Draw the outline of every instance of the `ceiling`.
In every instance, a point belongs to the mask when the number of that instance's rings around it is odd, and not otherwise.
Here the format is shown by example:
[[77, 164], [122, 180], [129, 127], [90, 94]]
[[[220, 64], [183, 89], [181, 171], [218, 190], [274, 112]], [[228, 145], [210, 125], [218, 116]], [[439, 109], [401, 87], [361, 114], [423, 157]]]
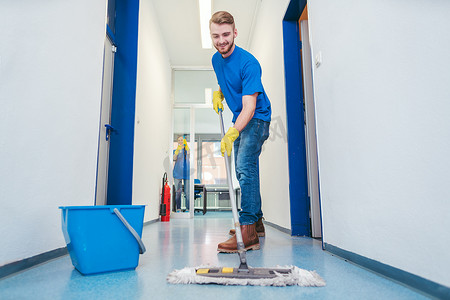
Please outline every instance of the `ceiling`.
[[[211, 57], [215, 53], [216, 49], [202, 49], [201, 42], [199, 14], [198, 0], [151, 0], [153, 1], [159, 25], [168, 51], [171, 64], [173, 68], [198, 68], [211, 67]], [[256, 17], [261, 0], [212, 0], [212, 13], [222, 10], [230, 12], [234, 17], [238, 35], [235, 41], [240, 46], [247, 49], [251, 40], [251, 36]]]

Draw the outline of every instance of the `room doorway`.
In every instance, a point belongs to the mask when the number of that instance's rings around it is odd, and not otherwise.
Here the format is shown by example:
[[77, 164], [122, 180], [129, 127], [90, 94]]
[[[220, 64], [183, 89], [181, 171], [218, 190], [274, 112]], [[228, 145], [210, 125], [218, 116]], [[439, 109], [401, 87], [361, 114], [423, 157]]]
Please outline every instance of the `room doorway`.
[[[174, 154], [178, 145], [178, 139], [185, 139], [189, 150], [186, 164], [189, 168], [189, 175], [186, 181], [187, 187], [173, 177], [181, 177], [172, 170], [177, 167], [174, 160], [175, 156], [171, 154], [172, 177], [172, 186], [178, 199], [173, 198], [171, 202], [178, 202], [180, 207], [172, 207], [172, 216], [176, 218], [192, 218], [196, 210], [203, 206], [203, 195], [196, 194], [196, 187], [202, 186], [208, 186], [212, 192], [207, 192], [207, 207], [215, 210], [226, 209], [226, 201], [220, 193], [228, 191], [225, 175], [225, 166], [220, 151], [220, 126], [219, 117], [212, 108], [212, 92], [218, 89], [218, 85], [214, 72], [211, 68], [199, 68], [195, 69], [175, 68], [173, 72], [173, 145], [170, 153]], [[225, 126], [231, 126], [232, 114], [224, 102], [225, 107], [223, 115]], [[188, 208], [185, 204], [190, 203]], [[180, 158], [184, 162], [184, 157]], [[175, 182], [179, 184], [175, 187]]]
[[116, 47], [113, 43], [112, 39], [107, 35], [104, 42], [103, 80], [102, 87], [101, 114], [100, 119], [98, 155], [97, 168], [97, 175], [96, 192], [95, 205], [106, 205], [107, 201], [107, 189], [108, 177], [110, 138], [110, 134], [113, 129], [111, 126], [111, 109], [113, 84], [114, 66], [114, 62]]
[[315, 129], [315, 122], [311, 54], [307, 13], [307, 0], [291, 0], [283, 20], [283, 34], [285, 69], [286, 99], [288, 140], [291, 218], [292, 235], [309, 236], [320, 238], [322, 233], [320, 206], [319, 179], [317, 164], [317, 151]]
[[314, 238], [322, 238], [321, 225], [321, 215], [320, 211], [318, 161], [317, 154], [316, 129], [315, 118], [315, 108], [313, 91], [312, 68], [312, 61], [311, 48], [309, 36], [309, 30], [307, 9], [307, 5], [306, 5], [299, 19], [300, 33], [302, 64], [303, 94], [305, 113], [306, 154], [307, 164], [308, 194], [310, 201], [311, 231], [311, 236]]

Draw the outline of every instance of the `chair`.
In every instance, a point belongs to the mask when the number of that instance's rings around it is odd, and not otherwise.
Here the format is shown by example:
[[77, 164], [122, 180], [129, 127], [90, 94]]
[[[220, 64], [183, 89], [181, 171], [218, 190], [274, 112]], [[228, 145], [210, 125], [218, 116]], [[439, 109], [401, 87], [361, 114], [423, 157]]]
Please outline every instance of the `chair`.
[[203, 189], [199, 187], [195, 188], [195, 185], [197, 185], [201, 184], [201, 181], [198, 179], [194, 179], [194, 199], [196, 199], [201, 198], [203, 193]]

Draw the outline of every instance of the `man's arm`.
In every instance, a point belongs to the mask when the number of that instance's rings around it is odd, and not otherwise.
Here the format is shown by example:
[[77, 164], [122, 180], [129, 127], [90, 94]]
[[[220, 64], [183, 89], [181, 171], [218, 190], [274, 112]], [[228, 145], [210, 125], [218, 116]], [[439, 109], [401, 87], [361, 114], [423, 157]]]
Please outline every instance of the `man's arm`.
[[244, 95], [242, 98], [243, 107], [241, 112], [235, 122], [234, 127], [240, 132], [243, 130], [252, 118], [254, 114], [256, 106], [256, 101], [258, 94], [259, 93], [255, 93], [252, 95]]

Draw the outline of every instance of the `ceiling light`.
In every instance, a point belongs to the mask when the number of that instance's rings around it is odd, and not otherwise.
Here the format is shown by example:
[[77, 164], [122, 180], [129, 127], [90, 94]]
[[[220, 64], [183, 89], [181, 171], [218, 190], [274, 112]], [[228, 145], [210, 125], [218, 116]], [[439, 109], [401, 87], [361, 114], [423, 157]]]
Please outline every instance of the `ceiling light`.
[[202, 48], [207, 49], [211, 49], [212, 47], [209, 28], [209, 21], [211, 17], [211, 0], [199, 0], [200, 23], [201, 29]]

